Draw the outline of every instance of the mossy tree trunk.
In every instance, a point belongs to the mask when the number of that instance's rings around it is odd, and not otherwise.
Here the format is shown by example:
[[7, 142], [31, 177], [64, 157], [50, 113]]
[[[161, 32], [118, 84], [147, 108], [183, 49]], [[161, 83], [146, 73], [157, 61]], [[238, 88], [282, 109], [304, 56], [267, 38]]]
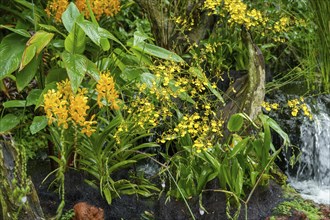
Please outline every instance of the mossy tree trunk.
[[31, 180], [26, 175], [26, 160], [24, 152], [22, 153], [14, 144], [11, 139], [11, 136], [0, 135], [0, 202], [2, 210], [2, 220], [13, 220], [17, 219], [22, 220], [34, 220], [45, 219], [40, 205], [37, 193]]
[[[167, 1], [163, 0], [137, 0], [137, 2], [148, 17], [151, 24], [153, 34], [156, 40], [157, 45], [173, 51], [181, 55], [185, 52], [189, 46], [202, 40], [208, 37], [208, 34], [213, 32], [213, 30], [216, 26], [216, 18], [213, 16], [209, 16], [207, 11], [203, 10], [203, 0], [171, 0]], [[233, 85], [235, 89], [229, 88], [224, 97], [227, 100], [225, 108], [219, 108], [218, 114], [223, 116], [226, 122], [232, 113], [243, 112], [250, 116], [253, 121], [261, 111], [261, 105], [264, 99], [265, 93], [265, 75], [264, 60], [260, 49], [254, 44], [248, 31], [242, 28], [242, 40], [248, 50], [249, 63], [248, 64], [248, 75], [237, 80]], [[190, 29], [186, 30], [180, 30], [176, 25], [175, 19], [180, 16], [182, 19], [193, 20], [194, 22]], [[233, 91], [238, 91], [234, 95]]]

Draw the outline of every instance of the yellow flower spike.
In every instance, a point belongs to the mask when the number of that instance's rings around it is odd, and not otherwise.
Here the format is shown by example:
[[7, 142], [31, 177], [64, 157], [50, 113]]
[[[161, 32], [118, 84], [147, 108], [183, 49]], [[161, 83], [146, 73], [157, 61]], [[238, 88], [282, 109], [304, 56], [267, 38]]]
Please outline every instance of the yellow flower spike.
[[109, 73], [102, 73], [104, 74], [100, 74], [100, 79], [97, 84], [95, 90], [96, 90], [98, 94], [97, 98], [97, 102], [100, 108], [104, 106], [102, 102], [102, 98], [103, 99], [110, 105], [112, 109], [116, 110], [120, 108], [119, 107], [117, 103], [118, 94], [115, 88], [115, 83], [112, 76], [111, 77]]

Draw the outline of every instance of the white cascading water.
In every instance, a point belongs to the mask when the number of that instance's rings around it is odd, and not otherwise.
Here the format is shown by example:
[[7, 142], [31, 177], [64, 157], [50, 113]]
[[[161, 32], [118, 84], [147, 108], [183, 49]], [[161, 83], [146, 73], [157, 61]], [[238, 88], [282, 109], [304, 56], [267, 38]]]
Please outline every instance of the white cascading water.
[[305, 119], [300, 129], [300, 138], [302, 143], [300, 147], [302, 155], [301, 156], [301, 162], [299, 165], [296, 175], [291, 174], [289, 177], [290, 184], [306, 199], [310, 199], [318, 203], [326, 204], [330, 204], [330, 113], [325, 104], [318, 99], [317, 103], [313, 106], [315, 110], [313, 116], [313, 120]]

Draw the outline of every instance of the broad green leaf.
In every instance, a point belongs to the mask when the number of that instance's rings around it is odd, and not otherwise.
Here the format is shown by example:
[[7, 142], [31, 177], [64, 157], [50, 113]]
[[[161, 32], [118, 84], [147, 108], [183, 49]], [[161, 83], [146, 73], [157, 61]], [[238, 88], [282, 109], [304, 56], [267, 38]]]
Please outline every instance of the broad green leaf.
[[41, 94], [42, 94], [42, 90], [40, 89], [34, 89], [30, 91], [26, 99], [26, 104], [27, 106], [36, 105], [39, 99]]
[[26, 40], [27, 39], [23, 37], [16, 34], [10, 34], [6, 36], [5, 36], [2, 41], [0, 45], [0, 80], [6, 77], [16, 70], [19, 66], [25, 46]]
[[234, 132], [239, 131], [243, 125], [243, 117], [241, 115], [237, 114], [232, 114], [228, 122], [227, 127], [229, 131]]
[[56, 69], [51, 69], [48, 73], [45, 80], [45, 84], [48, 84], [52, 82], [59, 82], [66, 79], [68, 77], [67, 74], [66, 70], [63, 68], [54, 68]]
[[19, 92], [23, 90], [31, 81], [34, 77], [37, 72], [38, 68], [38, 65], [41, 58], [41, 55], [39, 58], [35, 57], [30, 63], [26, 65], [24, 69], [20, 71], [16, 74], [16, 82], [17, 88]]
[[30, 38], [31, 36], [29, 32], [24, 29], [17, 29], [9, 27], [4, 25], [0, 25], [0, 27], [7, 29], [11, 31], [24, 37]]
[[4, 108], [20, 107], [24, 107], [28, 106], [26, 104], [26, 100], [9, 100], [11, 101], [7, 101], [3, 103]]
[[82, 55], [76, 54], [72, 54], [64, 51], [62, 54], [62, 58], [63, 62], [68, 74], [69, 78], [71, 82], [71, 86], [74, 92], [75, 93], [76, 93], [87, 71], [87, 58], [86, 58]]
[[76, 18], [80, 15], [80, 13], [78, 9], [74, 3], [72, 2], [71, 2], [65, 12], [63, 12], [62, 17], [62, 21], [65, 28], [68, 32], [69, 33], [71, 32], [75, 23]]
[[16, 116], [12, 114], [8, 114], [6, 115], [2, 118], [0, 120], [0, 133], [3, 133], [9, 131], [15, 127], [20, 123], [20, 121], [19, 117]]
[[184, 61], [180, 56], [175, 53], [158, 46], [143, 42], [133, 46], [133, 48], [141, 52], [143, 52], [150, 55], [167, 60], [173, 61], [176, 62], [184, 62]]
[[101, 37], [99, 33], [98, 32], [98, 26], [93, 23], [89, 21], [84, 19], [83, 15], [81, 15], [76, 19], [76, 23], [84, 32], [96, 45], [100, 46]]
[[49, 33], [41, 30], [42, 31], [37, 31], [28, 41], [26, 44], [27, 47], [25, 49], [22, 58], [20, 69], [21, 70], [33, 59], [34, 55], [37, 55], [44, 49], [42, 48], [46, 47], [54, 36], [54, 34], [53, 33]]
[[34, 134], [38, 132], [46, 127], [48, 123], [47, 117], [45, 116], [36, 116], [33, 118], [32, 125], [31, 123], [30, 128], [31, 134]]
[[74, 53], [81, 54], [84, 52], [86, 43], [86, 38], [85, 33], [78, 25], [74, 25], [74, 27], [67, 37], [66, 38], [64, 42], [65, 50], [71, 53]]

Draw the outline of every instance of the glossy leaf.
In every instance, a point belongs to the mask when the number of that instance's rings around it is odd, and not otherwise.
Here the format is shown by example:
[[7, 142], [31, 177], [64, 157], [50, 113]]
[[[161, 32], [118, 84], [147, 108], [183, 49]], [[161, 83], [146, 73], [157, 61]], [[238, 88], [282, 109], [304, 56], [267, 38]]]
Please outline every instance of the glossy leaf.
[[36, 116], [33, 118], [32, 125], [31, 123], [30, 128], [31, 134], [34, 134], [38, 132], [46, 127], [48, 123], [48, 120], [46, 116]]
[[99, 33], [98, 32], [98, 26], [93, 23], [89, 21], [84, 19], [83, 15], [81, 15], [76, 19], [76, 23], [84, 32], [96, 45], [100, 46], [101, 37]]
[[30, 91], [29, 94], [26, 99], [26, 104], [27, 106], [36, 105], [39, 99], [41, 94], [42, 94], [42, 90], [40, 89], [34, 89]]
[[76, 19], [80, 14], [79, 10], [73, 2], [71, 2], [65, 12], [63, 12], [62, 17], [62, 21], [65, 28], [69, 33], [71, 32], [75, 23]]
[[281, 128], [276, 121], [269, 117], [269, 116], [261, 114], [260, 116], [259, 114], [259, 117], [262, 121], [264, 123], [268, 123], [270, 127], [274, 130], [283, 138], [284, 142], [283, 144], [285, 145], [289, 145], [290, 144], [290, 140], [288, 134], [281, 129]]
[[77, 54], [72, 54], [67, 52], [63, 52], [62, 55], [62, 59], [68, 75], [71, 82], [71, 86], [74, 92], [75, 93], [78, 89], [84, 77], [87, 70], [87, 61], [85, 57], [81, 55]]
[[20, 118], [12, 114], [8, 114], [1, 118], [0, 121], [0, 133], [8, 132], [9, 131], [15, 127], [20, 123]]
[[229, 131], [234, 132], [239, 131], [243, 125], [244, 120], [243, 119], [241, 115], [237, 114], [232, 114], [228, 122], [227, 127]]
[[145, 43], [141, 43], [135, 46], [133, 46], [133, 48], [150, 55], [167, 60], [173, 61], [176, 62], [184, 62], [184, 61], [180, 56], [175, 53], [158, 46], [143, 42]]
[[86, 43], [86, 38], [85, 33], [79, 26], [75, 25], [74, 26], [74, 27], [67, 37], [66, 38], [64, 42], [65, 50], [68, 52], [76, 54], [81, 54], [84, 52]]
[[11, 101], [7, 101], [3, 103], [3, 107], [5, 108], [20, 107], [24, 107], [28, 106], [26, 104], [26, 100], [9, 100]]
[[20, 69], [21, 70], [32, 60], [34, 56], [39, 54], [49, 43], [54, 36], [54, 34], [53, 33], [49, 33], [41, 30], [42, 31], [37, 31], [29, 40], [26, 44], [27, 47], [25, 49], [22, 58]]
[[16, 34], [10, 34], [3, 38], [3, 39], [0, 45], [0, 80], [6, 77], [16, 70], [19, 66], [25, 46], [26, 40], [27, 39], [23, 37]]
[[34, 77], [37, 72], [38, 68], [38, 63], [39, 65], [40, 58], [35, 57], [28, 65], [26, 65], [24, 69], [20, 71], [16, 74], [16, 82], [17, 88], [19, 92], [23, 90], [31, 81]]

